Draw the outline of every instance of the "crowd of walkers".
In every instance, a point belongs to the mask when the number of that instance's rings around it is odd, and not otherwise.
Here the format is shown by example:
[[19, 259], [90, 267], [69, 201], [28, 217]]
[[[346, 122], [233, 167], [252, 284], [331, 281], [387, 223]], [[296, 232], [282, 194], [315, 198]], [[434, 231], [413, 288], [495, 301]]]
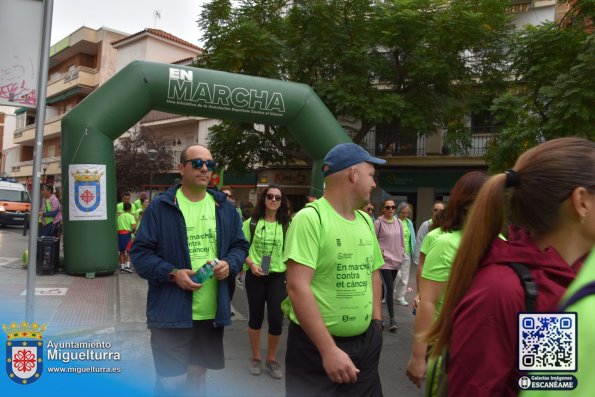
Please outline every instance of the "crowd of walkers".
[[[463, 175], [453, 187], [447, 202], [434, 201], [432, 215], [416, 231], [411, 220], [411, 207], [388, 196], [382, 201], [381, 214], [376, 220], [369, 195], [375, 187], [375, 165], [385, 164], [355, 144], [336, 145], [323, 159], [324, 193], [292, 217], [285, 191], [275, 184], [262, 189], [251, 217], [243, 221], [227, 193], [206, 188], [216, 164], [206, 146], [193, 145], [183, 150], [178, 167], [183, 180], [143, 209], [143, 223], [137, 230], [130, 256], [139, 275], [148, 280], [147, 315], [157, 379], [157, 395], [206, 395], [206, 370], [224, 368], [223, 327], [231, 323], [230, 281], [244, 271], [249, 314], [247, 343], [252, 347], [246, 371], [257, 376], [265, 369], [274, 379], [285, 379], [286, 396], [383, 396], [378, 367], [384, 327], [395, 333], [399, 328], [394, 305], [411, 305], [416, 315], [411, 353], [403, 378], [425, 389], [426, 395], [455, 396], [518, 396], [521, 392], [518, 379], [527, 374], [518, 368], [518, 314], [524, 312], [555, 312], [563, 310], [578, 312], [578, 385], [574, 395], [588, 395], [594, 382], [585, 375], [592, 366], [587, 353], [594, 343], [584, 335], [595, 330], [595, 324], [588, 319], [595, 303], [593, 281], [595, 265], [594, 256], [583, 266], [595, 243], [595, 143], [581, 138], [563, 138], [545, 142], [525, 152], [510, 170], [490, 176], [476, 171]], [[289, 320], [285, 361], [278, 357], [284, 318]], [[410, 270], [416, 270], [416, 293], [411, 303], [405, 299]], [[265, 317], [267, 322], [266, 355], [261, 354], [261, 332]], [[549, 392], [531, 392], [541, 396]]]

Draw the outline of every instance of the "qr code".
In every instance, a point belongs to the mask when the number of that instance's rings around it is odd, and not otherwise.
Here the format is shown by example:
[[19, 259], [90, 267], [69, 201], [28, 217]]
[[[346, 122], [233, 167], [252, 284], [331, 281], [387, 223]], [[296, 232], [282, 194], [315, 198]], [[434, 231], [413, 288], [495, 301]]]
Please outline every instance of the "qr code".
[[519, 313], [518, 342], [519, 349], [518, 366], [520, 371], [576, 371], [577, 362], [576, 357], [576, 313]]

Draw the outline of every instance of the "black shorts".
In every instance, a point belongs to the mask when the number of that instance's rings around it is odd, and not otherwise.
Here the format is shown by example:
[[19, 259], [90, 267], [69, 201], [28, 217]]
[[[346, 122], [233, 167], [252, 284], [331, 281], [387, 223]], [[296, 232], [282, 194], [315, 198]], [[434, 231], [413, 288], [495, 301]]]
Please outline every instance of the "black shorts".
[[285, 363], [286, 367], [286, 397], [328, 397], [343, 396], [358, 397], [362, 396], [371, 397], [382, 397], [382, 389], [378, 369], [380, 353], [382, 346], [382, 333], [378, 326], [371, 323], [368, 329], [361, 335], [345, 338], [334, 337], [335, 342], [340, 349], [347, 353], [355, 365], [360, 370], [356, 383], [335, 383], [330, 381], [324, 369], [319, 351], [300, 326], [290, 321], [288, 333], [286, 357]]
[[221, 369], [225, 367], [223, 344], [223, 335], [224, 327], [213, 327], [213, 320], [193, 320], [193, 328], [150, 328], [151, 334], [151, 345], [156, 372], [158, 376], [167, 377], [179, 376], [188, 372], [188, 367], [192, 365], [210, 369]]

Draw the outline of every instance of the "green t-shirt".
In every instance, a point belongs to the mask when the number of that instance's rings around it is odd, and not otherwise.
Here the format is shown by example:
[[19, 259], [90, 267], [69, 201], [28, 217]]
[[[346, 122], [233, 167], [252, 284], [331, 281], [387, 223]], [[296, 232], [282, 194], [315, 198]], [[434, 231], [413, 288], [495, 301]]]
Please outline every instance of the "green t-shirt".
[[[43, 212], [51, 212], [52, 208], [51, 207], [51, 201], [49, 198], [47, 199], [42, 198], [43, 201], [44, 199], [44, 207]], [[45, 219], [45, 224], [47, 225], [53, 223], [53, 217], [44, 217]], [[41, 218], [40, 216], [40, 220], [41, 222]]]
[[117, 215], [121, 215], [120, 214], [124, 213], [124, 211], [123, 207], [124, 203], [122, 202], [118, 203], [117, 204]]
[[[591, 356], [595, 350], [595, 318], [593, 314], [595, 306], [595, 295], [588, 295], [579, 300], [575, 303], [567, 308], [566, 312], [577, 312], [576, 327], [576, 339], [577, 343], [576, 356], [577, 372], [568, 374], [576, 376], [579, 385], [573, 390], [563, 390], [565, 391], [553, 390], [549, 391], [541, 390], [521, 391], [520, 397], [547, 397], [564, 396], [581, 397], [592, 396], [595, 389], [595, 362]], [[595, 280], [595, 250], [591, 250], [591, 254], [583, 265], [576, 278], [568, 288], [561, 302], [563, 303], [585, 285]], [[551, 373], [530, 373], [533, 375], [551, 375]]]
[[440, 228], [436, 228], [436, 229], [431, 230], [424, 238], [421, 245], [420, 252], [425, 254], [426, 255], [432, 248], [440, 235], [443, 233]]
[[[178, 189], [176, 193], [176, 200], [184, 218], [187, 230], [188, 249], [190, 255], [192, 270], [196, 271], [210, 261], [216, 258], [217, 254], [216, 239], [216, 227], [215, 202], [212, 196], [207, 193], [204, 199], [197, 202], [192, 202], [185, 197], [181, 189]], [[216, 315], [218, 282], [214, 277], [210, 277], [202, 286], [202, 287], [193, 293], [192, 314], [193, 320], [201, 320], [214, 319]]]
[[[371, 219], [364, 212], [356, 211], [354, 220], [349, 221], [339, 215], [325, 198], [321, 198], [297, 213], [294, 218], [287, 232], [284, 255], [285, 262], [289, 259], [315, 270], [311, 283], [311, 289], [317, 301], [321, 316], [331, 335], [343, 337], [362, 334], [368, 328], [372, 317], [373, 301], [372, 272], [383, 266], [383, 260]], [[291, 320], [299, 324], [298, 320], [288, 299], [284, 305]]]
[[120, 230], [132, 232], [132, 226], [136, 224], [136, 220], [135, 220], [133, 215], [128, 212], [123, 212], [125, 213], [120, 214], [117, 219], [117, 231], [122, 231]]
[[138, 222], [140, 219], [140, 212], [144, 210], [142, 208], [140, 209], [132, 210], [131, 212], [136, 220]]
[[[422, 272], [421, 277], [428, 280], [443, 282], [447, 282], [450, 275], [451, 268], [457, 253], [462, 237], [462, 230], [450, 232], [441, 233], [427, 253]], [[436, 317], [439, 315], [444, 298], [444, 292], [436, 305], [436, 309], [435, 313]]]
[[[263, 255], [271, 255], [270, 273], [282, 273], [286, 271], [286, 266], [283, 260], [283, 228], [281, 224], [277, 222], [270, 223], [265, 221], [264, 219], [260, 219], [257, 224], [249, 251], [249, 256], [252, 261], [260, 267]], [[251, 217], [243, 223], [243, 232], [249, 242], [251, 238], [250, 227]], [[243, 270], [247, 270], [249, 267], [245, 262]]]
[[132, 203], [132, 212], [136, 212], [142, 208], [142, 206], [140, 198], [136, 200]]
[[406, 254], [411, 254], [411, 242], [410, 244], [411, 236], [411, 232], [408, 220], [406, 219], [402, 221], [401, 221], [403, 225], [403, 232], [404, 250]]

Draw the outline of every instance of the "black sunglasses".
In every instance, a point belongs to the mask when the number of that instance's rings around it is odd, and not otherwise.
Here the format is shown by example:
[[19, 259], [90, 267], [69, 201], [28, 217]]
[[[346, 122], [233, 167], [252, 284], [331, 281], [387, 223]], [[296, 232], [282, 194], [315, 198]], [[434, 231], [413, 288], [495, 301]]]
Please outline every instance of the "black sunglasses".
[[269, 193], [267, 193], [266, 196], [267, 199], [273, 201], [281, 201], [282, 197], [281, 195], [276, 195]]
[[189, 162], [191, 163], [192, 168], [197, 169], [201, 169], [205, 164], [206, 166], [208, 171], [214, 171], [217, 167], [217, 162], [213, 160], [191, 159], [183, 161], [184, 165]]
[[387, 210], [395, 210], [396, 208], [396, 206], [385, 206], [384, 208]]

